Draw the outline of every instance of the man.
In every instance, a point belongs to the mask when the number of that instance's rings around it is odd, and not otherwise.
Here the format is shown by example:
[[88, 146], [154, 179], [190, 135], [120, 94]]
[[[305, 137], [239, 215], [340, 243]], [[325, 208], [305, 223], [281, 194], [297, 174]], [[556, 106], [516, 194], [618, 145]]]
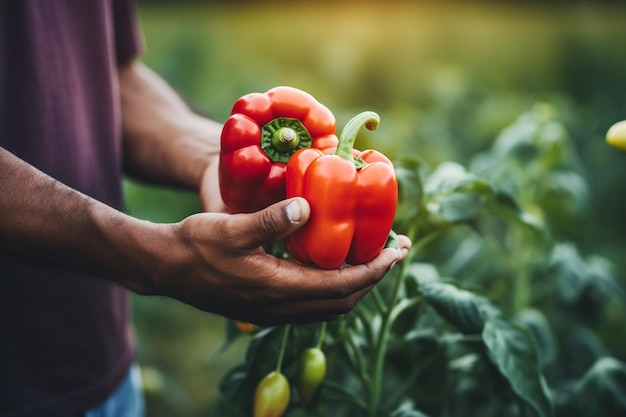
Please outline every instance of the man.
[[[402, 236], [401, 250], [387, 249], [368, 264], [326, 272], [276, 258], [263, 252], [262, 244], [281, 239], [306, 223], [310, 208], [304, 199], [285, 200], [255, 214], [224, 215], [217, 180], [220, 124], [194, 115], [165, 82], [136, 59], [141, 47], [131, 0], [0, 1], [0, 416], [82, 416], [95, 408], [97, 415], [141, 415], [129, 370], [136, 359], [129, 318], [129, 289], [140, 294], [168, 296], [209, 312], [263, 325], [282, 323], [330, 320], [346, 312], [379, 281], [389, 268], [404, 257], [411, 242]], [[120, 181], [123, 172], [148, 181], [198, 190], [206, 213], [194, 215], [176, 224], [157, 224], [132, 218], [122, 212]]]

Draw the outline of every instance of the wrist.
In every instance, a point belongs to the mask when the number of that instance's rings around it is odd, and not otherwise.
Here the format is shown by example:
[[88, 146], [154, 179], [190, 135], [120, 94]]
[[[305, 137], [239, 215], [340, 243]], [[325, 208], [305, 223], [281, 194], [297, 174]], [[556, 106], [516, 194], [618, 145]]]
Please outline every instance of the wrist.
[[180, 156], [176, 160], [180, 162], [179, 169], [179, 182], [190, 189], [199, 190], [203, 182], [206, 172], [212, 170], [212, 165], [217, 165], [219, 158], [221, 124], [206, 118], [195, 115], [190, 115], [189, 119], [184, 128], [180, 129], [178, 133], [177, 140], [172, 141], [171, 145]]
[[100, 253], [95, 255], [100, 261], [101, 267], [105, 275], [123, 285], [132, 291], [144, 295], [154, 295], [161, 294], [159, 276], [166, 268], [164, 260], [169, 259], [173, 256], [175, 243], [173, 228], [171, 224], [160, 224], [134, 218], [122, 213], [99, 213], [95, 211], [92, 218], [99, 235], [103, 238]]

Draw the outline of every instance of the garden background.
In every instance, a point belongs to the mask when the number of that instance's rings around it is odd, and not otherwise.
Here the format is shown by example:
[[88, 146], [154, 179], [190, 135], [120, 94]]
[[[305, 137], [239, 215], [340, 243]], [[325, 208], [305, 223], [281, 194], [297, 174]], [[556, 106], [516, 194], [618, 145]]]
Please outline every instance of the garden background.
[[[369, 109], [381, 114], [381, 127], [374, 133], [365, 133], [356, 141], [359, 148], [375, 147], [393, 158], [414, 155], [432, 167], [446, 160], [468, 165], [474, 156], [488, 149], [504, 128], [515, 122], [521, 114], [538, 109], [548, 112], [566, 128], [580, 177], [564, 176], [554, 189], [571, 199], [567, 214], [549, 212], [556, 236], [575, 243], [583, 256], [600, 255], [611, 262], [622, 289], [626, 281], [626, 259], [623, 245], [626, 234], [626, 156], [606, 146], [603, 136], [613, 123], [626, 118], [626, 4], [618, 1], [524, 1], [358, 1], [186, 1], [171, 2], [139, 0], [139, 15], [147, 47], [143, 60], [172, 84], [197, 111], [224, 122], [234, 101], [244, 93], [265, 91], [277, 85], [289, 85], [308, 91], [335, 112], [340, 129], [353, 114]], [[133, 300], [140, 361], [144, 372], [149, 416], [210, 416], [219, 396], [218, 382], [227, 370], [242, 359], [247, 341], [242, 339], [216, 358], [212, 356], [225, 340], [225, 319], [207, 314], [165, 298], [136, 296]], [[195, 194], [148, 186], [128, 180], [124, 184], [130, 214], [157, 222], [174, 222], [200, 210]], [[626, 350], [611, 352], [619, 360], [626, 361]]]

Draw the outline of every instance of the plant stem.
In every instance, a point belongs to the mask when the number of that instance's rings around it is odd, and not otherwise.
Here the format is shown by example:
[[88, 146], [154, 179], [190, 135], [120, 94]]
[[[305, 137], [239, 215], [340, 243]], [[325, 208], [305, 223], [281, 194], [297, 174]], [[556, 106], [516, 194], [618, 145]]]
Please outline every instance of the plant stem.
[[377, 308], [382, 315], [386, 314], [388, 309], [385, 303], [378, 287], [374, 287], [371, 292], [375, 303]]
[[354, 343], [351, 336], [343, 323], [339, 330], [344, 342], [341, 344], [354, 370], [360, 378], [364, 386], [368, 387], [370, 379], [371, 379], [366, 367], [362, 352]]
[[[518, 312], [529, 305], [531, 297], [531, 277], [528, 265], [532, 265], [532, 249], [523, 249], [513, 260], [513, 267], [516, 272], [514, 280], [513, 305], [513, 311]], [[514, 228], [509, 233], [512, 247], [528, 248], [524, 239], [523, 231], [518, 228]]]
[[276, 371], [279, 372], [281, 371], [284, 355], [286, 348], [288, 337], [289, 332], [291, 325], [287, 324], [284, 329], [281, 345], [278, 358], [277, 363]]
[[406, 393], [420, 373], [432, 362], [435, 356], [430, 356], [427, 360], [423, 360], [419, 365], [414, 368], [406, 379], [402, 382], [400, 386], [389, 399], [383, 408], [384, 409], [389, 409], [394, 406], [395, 403], [400, 400], [402, 396]]
[[374, 347], [374, 371], [372, 380], [369, 386], [370, 392], [368, 407], [368, 417], [374, 417], [378, 416], [381, 400], [383, 383], [384, 365], [388, 344], [389, 336], [394, 323], [401, 311], [415, 304], [419, 300], [415, 299], [405, 299], [398, 302], [403, 283], [406, 278], [411, 260], [417, 251], [437, 237], [442, 231], [436, 230], [422, 238], [412, 246], [406, 258], [401, 264], [401, 268], [391, 293], [391, 299], [388, 305], [390, 306], [382, 316], [382, 324], [378, 342]]
[[323, 343], [325, 338], [326, 331], [327, 325], [327, 321], [326, 323], [325, 321], [321, 323], [320, 335], [317, 343], [316, 348], [321, 349]]
[[371, 111], [365, 111], [355, 116], [346, 124], [339, 137], [339, 141], [335, 153], [338, 156], [352, 162], [355, 162], [352, 151], [359, 129], [364, 126], [369, 130], [375, 130], [378, 126], [380, 119], [379, 115]]

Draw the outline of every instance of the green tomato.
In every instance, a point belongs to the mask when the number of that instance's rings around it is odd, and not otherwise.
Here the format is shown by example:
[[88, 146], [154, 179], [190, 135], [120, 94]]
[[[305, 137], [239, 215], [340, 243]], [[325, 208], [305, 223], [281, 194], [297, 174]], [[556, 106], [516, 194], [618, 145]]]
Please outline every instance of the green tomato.
[[613, 147], [623, 152], [626, 152], [626, 120], [615, 123], [612, 127], [610, 127], [606, 135], [606, 139], [608, 144]]
[[254, 417], [281, 417], [285, 411], [289, 403], [290, 397], [290, 391], [289, 384], [285, 376], [281, 373], [277, 371], [273, 371], [267, 375], [261, 380], [256, 389], [254, 403]]
[[298, 371], [295, 383], [295, 386], [299, 394], [301, 400], [304, 404], [308, 404], [314, 396], [322, 381], [326, 372], [326, 359], [324, 353], [318, 348], [308, 348], [303, 353], [300, 358]]

